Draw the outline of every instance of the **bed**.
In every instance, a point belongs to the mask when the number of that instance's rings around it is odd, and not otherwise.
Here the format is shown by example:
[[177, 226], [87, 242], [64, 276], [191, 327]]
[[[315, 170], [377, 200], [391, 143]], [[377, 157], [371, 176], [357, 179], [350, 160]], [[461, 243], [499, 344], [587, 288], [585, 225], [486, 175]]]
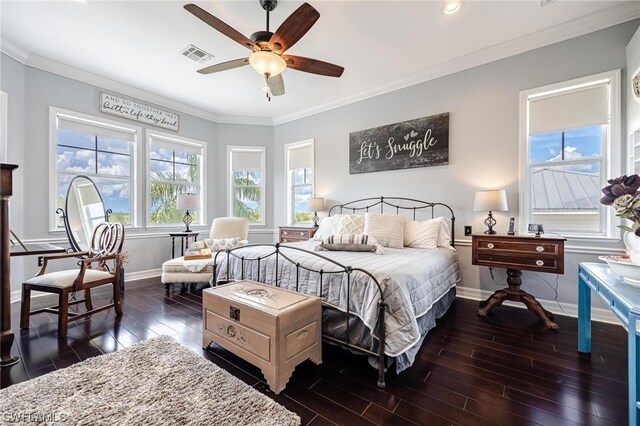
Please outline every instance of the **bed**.
[[239, 279], [249, 279], [321, 297], [323, 302], [323, 338], [331, 343], [335, 343], [354, 351], [370, 355], [369, 362], [379, 370], [378, 385], [384, 387], [384, 371], [393, 364], [398, 373], [410, 367], [428, 331], [435, 326], [435, 320], [445, 314], [455, 298], [455, 285], [460, 280], [457, 255], [453, 246], [454, 215], [450, 207], [444, 204], [396, 197], [380, 197], [363, 199], [335, 206], [329, 212], [329, 216], [348, 214], [371, 213], [374, 209], [387, 216], [390, 209], [394, 215], [408, 214], [412, 223], [417, 223], [420, 215], [435, 219], [439, 210], [444, 211], [451, 231], [446, 246], [419, 249], [415, 247], [393, 248], [385, 247], [383, 256], [372, 252], [332, 251], [314, 251], [321, 242], [312, 240], [297, 243], [269, 245], [255, 244], [218, 253], [216, 257], [213, 282], [218, 283]]

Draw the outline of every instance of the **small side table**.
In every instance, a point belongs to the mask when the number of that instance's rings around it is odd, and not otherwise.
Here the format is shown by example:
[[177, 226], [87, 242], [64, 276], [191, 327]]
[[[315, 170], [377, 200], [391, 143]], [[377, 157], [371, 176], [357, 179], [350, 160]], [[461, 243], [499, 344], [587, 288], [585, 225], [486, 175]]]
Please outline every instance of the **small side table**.
[[578, 270], [578, 351], [584, 353], [591, 353], [591, 289], [599, 296], [627, 329], [628, 333], [628, 401], [629, 425], [635, 426], [639, 424], [638, 418], [640, 378], [639, 362], [640, 352], [640, 338], [636, 323], [640, 316], [640, 290], [627, 284], [605, 264], [595, 263], [580, 263]]
[[197, 241], [197, 238], [200, 232], [195, 232], [181, 232], [169, 233], [172, 240], [172, 259], [176, 257], [175, 254], [175, 240], [178, 236], [180, 239], [180, 246], [181, 256], [184, 256], [185, 251], [188, 249], [189, 243], [189, 238], [193, 238], [193, 242]]
[[285, 225], [279, 227], [279, 243], [290, 243], [302, 241], [306, 241], [312, 238], [319, 227], [307, 225]]
[[537, 237], [526, 235], [476, 234], [472, 236], [472, 264], [477, 265], [507, 269], [507, 280], [508, 288], [498, 290], [485, 301], [480, 303], [480, 308], [477, 313], [480, 316], [485, 316], [493, 309], [501, 305], [506, 300], [524, 303], [527, 309], [539, 317], [546, 327], [558, 331], [559, 327], [553, 320], [553, 315], [544, 309], [534, 296], [521, 289], [522, 279], [521, 280], [522, 270], [528, 271], [564, 274], [564, 238], [546, 237]]

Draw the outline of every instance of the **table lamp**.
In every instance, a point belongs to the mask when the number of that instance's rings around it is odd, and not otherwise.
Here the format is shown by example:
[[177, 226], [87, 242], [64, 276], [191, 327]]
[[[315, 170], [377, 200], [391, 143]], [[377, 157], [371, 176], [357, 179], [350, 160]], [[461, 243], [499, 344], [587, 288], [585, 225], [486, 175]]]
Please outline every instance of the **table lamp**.
[[307, 207], [308, 211], [314, 211], [313, 221], [315, 227], [318, 227], [319, 215], [318, 217], [317, 212], [324, 209], [324, 198], [320, 197], [308, 197], [307, 200]]
[[492, 211], [506, 211], [508, 210], [505, 190], [494, 190], [490, 191], [476, 191], [475, 193], [474, 206], [473, 211], [488, 211], [488, 216], [484, 223], [489, 228], [483, 232], [486, 234], [496, 234], [492, 227], [497, 223], [492, 214]]
[[177, 209], [186, 211], [183, 221], [185, 224], [186, 228], [183, 232], [191, 232], [189, 226], [193, 219], [189, 211], [197, 211], [200, 207], [200, 201], [199, 197], [195, 194], [186, 193], [182, 193], [177, 195]]

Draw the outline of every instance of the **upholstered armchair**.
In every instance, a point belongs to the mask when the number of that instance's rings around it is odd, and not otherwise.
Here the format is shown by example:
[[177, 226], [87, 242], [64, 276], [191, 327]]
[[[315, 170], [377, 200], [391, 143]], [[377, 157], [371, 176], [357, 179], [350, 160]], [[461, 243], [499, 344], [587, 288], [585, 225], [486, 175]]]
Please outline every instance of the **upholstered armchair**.
[[[172, 284], [176, 283], [183, 284], [209, 283], [213, 275], [213, 259], [205, 261], [194, 261], [198, 267], [194, 268], [189, 266], [189, 261], [185, 262], [184, 257], [179, 257], [163, 263], [161, 280], [168, 294]], [[249, 221], [245, 218], [229, 217], [214, 218], [208, 239], [214, 240], [234, 238], [241, 240], [246, 240], [248, 236]]]
[[[66, 337], [69, 323], [113, 307], [118, 317], [122, 315], [120, 292], [120, 281], [121, 253], [124, 241], [125, 232], [122, 223], [111, 223], [103, 222], [96, 227], [93, 233], [89, 251], [83, 252], [76, 252], [44, 257], [43, 264], [37, 275], [33, 278], [23, 283], [22, 288], [21, 315], [20, 326], [23, 330], [29, 328], [30, 316], [46, 312], [58, 314], [58, 337]], [[31, 290], [58, 294], [58, 305], [31, 311]], [[111, 285], [113, 290], [113, 303], [94, 309], [91, 298], [91, 289], [103, 285]], [[77, 268], [52, 272], [46, 272], [50, 261], [70, 258], [79, 258]], [[85, 312], [70, 312], [69, 306], [85, 303]], [[69, 296], [78, 292], [84, 292], [84, 299], [69, 301]]]

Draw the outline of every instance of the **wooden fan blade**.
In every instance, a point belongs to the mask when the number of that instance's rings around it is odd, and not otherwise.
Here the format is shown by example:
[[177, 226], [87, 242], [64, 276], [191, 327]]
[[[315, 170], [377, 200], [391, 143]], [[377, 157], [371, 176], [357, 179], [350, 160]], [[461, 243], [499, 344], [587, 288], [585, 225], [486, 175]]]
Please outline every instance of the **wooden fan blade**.
[[283, 22], [270, 39], [269, 44], [272, 50], [281, 54], [291, 47], [307, 33], [309, 29], [313, 26], [320, 16], [319, 12], [307, 3], [305, 3], [297, 9]]
[[236, 68], [244, 66], [249, 64], [248, 58], [241, 58], [243, 59], [238, 59], [217, 64], [207, 67], [201, 69], [196, 72], [204, 74], [209, 74], [227, 70]]
[[254, 50], [254, 43], [249, 39], [233, 28], [224, 22], [194, 4], [188, 4], [184, 6], [184, 8], [198, 18], [215, 29], [238, 43], [251, 50]]
[[332, 77], [339, 77], [343, 74], [344, 68], [333, 64], [314, 59], [304, 57], [289, 55], [285, 55], [281, 57], [287, 62], [287, 68], [295, 69], [295, 70]]
[[267, 78], [267, 84], [272, 95], [277, 96], [284, 95], [285, 91], [283, 78], [281, 73], [276, 76]]

